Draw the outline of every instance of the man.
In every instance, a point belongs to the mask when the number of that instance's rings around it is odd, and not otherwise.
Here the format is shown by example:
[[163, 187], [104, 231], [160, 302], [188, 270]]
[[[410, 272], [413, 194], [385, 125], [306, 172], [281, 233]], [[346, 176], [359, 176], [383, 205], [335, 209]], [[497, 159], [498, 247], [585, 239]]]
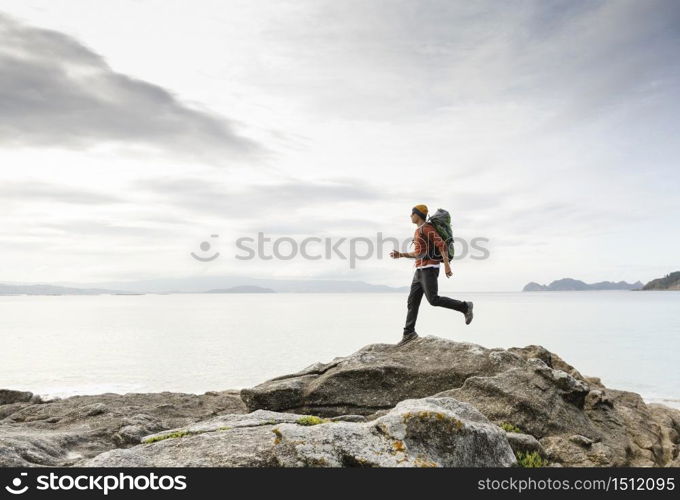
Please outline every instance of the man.
[[[444, 263], [446, 278], [452, 276], [447, 246], [431, 224], [426, 224], [428, 209], [426, 205], [417, 205], [412, 209], [411, 220], [417, 227], [413, 240], [415, 247], [413, 252], [400, 252], [395, 250], [390, 253], [391, 257], [396, 259], [401, 257], [414, 258], [416, 270], [412, 281], [407, 303], [408, 311], [402, 339], [397, 345], [404, 345], [418, 337], [415, 328], [419, 308], [423, 293], [431, 305], [444, 307], [458, 311], [465, 315], [465, 323], [469, 325], [473, 318], [473, 303], [461, 301], [438, 295], [438, 279], [440, 263]], [[442, 258], [438, 258], [434, 253], [435, 246]]]

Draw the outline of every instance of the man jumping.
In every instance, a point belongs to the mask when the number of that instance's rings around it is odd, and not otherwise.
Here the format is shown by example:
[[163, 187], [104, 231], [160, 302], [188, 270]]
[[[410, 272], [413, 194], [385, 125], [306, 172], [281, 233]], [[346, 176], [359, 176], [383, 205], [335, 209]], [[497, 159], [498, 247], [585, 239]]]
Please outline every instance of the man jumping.
[[[414, 258], [416, 270], [412, 281], [407, 303], [408, 311], [402, 339], [397, 345], [401, 346], [419, 337], [414, 329], [423, 293], [431, 305], [457, 310], [465, 315], [465, 323], [469, 325], [473, 318], [473, 303], [469, 301], [465, 302], [438, 295], [438, 279], [440, 263], [444, 262], [445, 274], [448, 279], [452, 274], [448, 256], [448, 247], [431, 224], [426, 223], [428, 209], [426, 205], [417, 205], [412, 209], [411, 220], [417, 227], [414, 236], [414, 252], [401, 252], [394, 250], [390, 253], [391, 257], [396, 259], [401, 257]], [[435, 247], [439, 250], [440, 258], [433, 253]]]

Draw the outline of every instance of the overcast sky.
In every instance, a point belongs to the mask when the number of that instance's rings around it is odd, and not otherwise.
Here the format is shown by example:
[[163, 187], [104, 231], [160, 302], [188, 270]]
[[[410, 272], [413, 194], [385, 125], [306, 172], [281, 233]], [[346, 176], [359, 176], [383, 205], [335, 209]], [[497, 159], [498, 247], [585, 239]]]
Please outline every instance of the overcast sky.
[[[462, 239], [488, 238], [489, 259], [455, 261], [453, 281], [440, 284], [446, 290], [518, 290], [528, 281], [546, 282], [566, 276], [587, 280], [648, 280], [680, 268], [680, 56], [680, 3], [676, 1], [341, 1], [174, 1], [0, 0], [0, 281], [102, 281], [202, 275], [357, 279], [392, 285], [408, 285], [413, 263], [374, 257], [358, 262], [354, 270], [342, 259], [236, 260], [235, 240], [263, 231], [272, 238], [315, 236], [334, 239], [382, 234], [402, 239], [411, 237], [410, 208], [418, 202], [452, 211], [455, 234]], [[208, 239], [220, 257], [206, 264], [190, 257]]]

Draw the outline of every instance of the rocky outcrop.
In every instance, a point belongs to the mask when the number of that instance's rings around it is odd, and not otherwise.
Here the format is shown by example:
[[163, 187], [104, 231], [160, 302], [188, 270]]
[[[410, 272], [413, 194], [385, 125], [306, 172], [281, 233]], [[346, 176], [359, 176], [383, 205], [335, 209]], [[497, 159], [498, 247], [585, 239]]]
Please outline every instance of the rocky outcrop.
[[24, 391], [19, 391], [4, 389], [0, 389], [0, 406], [12, 404], [29, 403], [37, 403], [41, 402], [40, 397], [30, 392]]
[[369, 415], [381, 410], [393, 408], [398, 402], [406, 399], [427, 397], [448, 389], [461, 386], [467, 378], [477, 375], [493, 375], [526, 364], [521, 357], [502, 349], [487, 349], [475, 344], [453, 342], [435, 337], [426, 337], [410, 343], [402, 349], [390, 344], [376, 344], [367, 346], [348, 357], [337, 358], [327, 364], [317, 363], [297, 373], [276, 378], [252, 388], [241, 390], [241, 396], [249, 410], [264, 409], [332, 416], [350, 413]]
[[73, 465], [82, 459], [92, 457], [111, 449], [139, 444], [143, 436], [166, 429], [188, 424], [225, 413], [242, 413], [246, 410], [237, 393], [231, 391], [207, 393], [203, 395], [169, 393], [137, 394], [105, 394], [90, 396], [77, 396], [45, 402], [29, 393], [2, 390], [0, 396], [0, 466], [30, 466], [34, 465], [57, 466]]
[[470, 377], [461, 387], [440, 393], [439, 396], [445, 396], [472, 403], [491, 420], [497, 422], [508, 421], [537, 438], [545, 450], [550, 461], [571, 466], [663, 466], [669, 463], [667, 455], [677, 453], [677, 447], [664, 440], [662, 428], [638, 394], [607, 389], [590, 390], [588, 385], [560, 371], [552, 369], [537, 358], [528, 360], [526, 369], [516, 369], [490, 377]]
[[400, 347], [382, 344], [370, 345], [349, 356], [311, 366], [299, 372], [267, 381], [253, 388], [196, 395], [170, 393], [82, 396], [46, 402], [28, 392], [0, 390], [0, 466], [63, 465], [114, 466], [390, 466], [507, 466], [515, 463], [515, 453], [542, 457], [551, 465], [576, 466], [680, 466], [680, 411], [662, 405], [646, 404], [638, 394], [606, 388], [599, 379], [586, 376], [555, 354], [536, 344], [522, 348], [494, 349], [427, 336]]
[[302, 417], [291, 414], [258, 410], [248, 415], [218, 417], [202, 423], [147, 437], [148, 443], [124, 450], [115, 450], [104, 453], [85, 463], [86, 466], [140, 467], [160, 467], [180, 464], [198, 467], [260, 467], [264, 466], [293, 467], [315, 466], [322, 467], [506, 467], [515, 464], [515, 457], [503, 430], [491, 423], [471, 405], [448, 398], [426, 398], [403, 401], [385, 415], [369, 422], [326, 421]]
[[558, 356], [539, 346], [505, 349], [487, 349], [474, 344], [454, 342], [434, 337], [416, 339], [402, 348], [380, 344], [368, 346], [347, 357], [338, 358], [327, 364], [317, 364], [295, 374], [276, 378], [240, 393], [250, 411], [260, 408], [332, 416], [347, 412], [377, 416], [403, 399], [428, 396], [445, 397], [470, 403], [495, 424], [509, 423], [535, 438], [550, 461], [568, 466], [667, 466], [677, 459], [679, 442], [676, 424], [680, 411], [669, 409], [650, 409], [637, 394], [605, 388], [598, 379], [585, 377]]
[[674, 467], [680, 467], [680, 453], [677, 452], [680, 447], [680, 411], [658, 404], [649, 404], [647, 406], [653, 418], [660, 425], [661, 439], [661, 444], [658, 450], [662, 456], [662, 463], [668, 463]]

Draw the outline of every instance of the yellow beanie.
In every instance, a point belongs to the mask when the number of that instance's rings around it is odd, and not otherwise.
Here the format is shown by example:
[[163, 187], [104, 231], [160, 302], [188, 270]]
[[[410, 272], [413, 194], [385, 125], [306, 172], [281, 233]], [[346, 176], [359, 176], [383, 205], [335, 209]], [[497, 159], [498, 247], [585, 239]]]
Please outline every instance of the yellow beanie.
[[427, 217], [428, 212], [428, 208], [425, 204], [421, 204], [413, 207], [412, 213], [417, 213], [420, 217], [424, 219]]

